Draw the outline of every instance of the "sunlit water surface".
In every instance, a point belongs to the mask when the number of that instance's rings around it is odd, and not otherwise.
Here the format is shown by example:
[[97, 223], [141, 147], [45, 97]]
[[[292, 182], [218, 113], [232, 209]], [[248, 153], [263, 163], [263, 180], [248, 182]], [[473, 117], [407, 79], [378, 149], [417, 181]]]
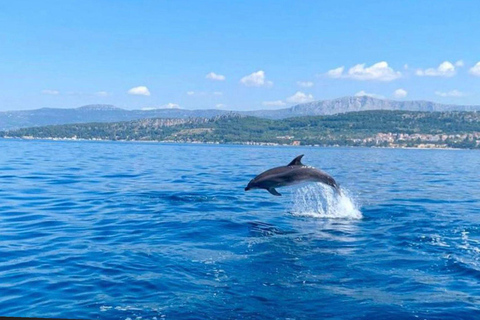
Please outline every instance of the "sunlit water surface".
[[[480, 153], [476, 151], [340, 148], [260, 147], [199, 145], [171, 145], [147, 143], [69, 142], [0, 140], [0, 312], [5, 316], [53, 317], [103, 319], [271, 319], [472, 319], [480, 316]], [[304, 163], [320, 168], [332, 175], [343, 188], [339, 197], [330, 188], [314, 184], [278, 189], [284, 196], [276, 198], [263, 190], [243, 191], [248, 181], [257, 174], [274, 166], [284, 165], [303, 152]]]

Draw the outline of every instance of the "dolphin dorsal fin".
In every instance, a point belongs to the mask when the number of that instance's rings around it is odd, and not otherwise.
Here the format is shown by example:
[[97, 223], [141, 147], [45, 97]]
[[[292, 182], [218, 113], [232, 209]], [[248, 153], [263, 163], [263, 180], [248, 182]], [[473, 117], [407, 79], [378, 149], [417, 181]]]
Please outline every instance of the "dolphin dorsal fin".
[[303, 154], [298, 156], [290, 162], [287, 166], [299, 165], [301, 166], [304, 164], [301, 161], [301, 160], [304, 155]]

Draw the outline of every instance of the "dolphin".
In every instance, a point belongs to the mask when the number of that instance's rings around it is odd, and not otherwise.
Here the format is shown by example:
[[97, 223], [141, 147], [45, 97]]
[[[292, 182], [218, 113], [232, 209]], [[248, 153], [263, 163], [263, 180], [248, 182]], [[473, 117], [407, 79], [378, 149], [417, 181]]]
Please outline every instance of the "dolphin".
[[252, 189], [265, 189], [273, 195], [278, 196], [282, 196], [275, 188], [292, 185], [304, 182], [320, 182], [329, 185], [338, 193], [340, 193], [339, 187], [335, 180], [329, 175], [313, 167], [302, 164], [301, 160], [304, 155], [302, 154], [293, 159], [287, 166], [283, 166], [270, 169], [260, 174], [251, 180], [245, 189], [245, 191]]

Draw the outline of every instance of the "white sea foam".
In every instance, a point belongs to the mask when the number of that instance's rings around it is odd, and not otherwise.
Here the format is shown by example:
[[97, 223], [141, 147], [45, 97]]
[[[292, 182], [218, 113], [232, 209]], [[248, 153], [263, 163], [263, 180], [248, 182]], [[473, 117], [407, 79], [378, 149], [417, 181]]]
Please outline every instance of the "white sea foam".
[[342, 189], [340, 195], [330, 187], [320, 183], [316, 183], [300, 186], [293, 194], [293, 205], [291, 210], [294, 215], [299, 216], [306, 216], [318, 218], [356, 219], [361, 219], [362, 215], [357, 205], [349, 194], [348, 190]]

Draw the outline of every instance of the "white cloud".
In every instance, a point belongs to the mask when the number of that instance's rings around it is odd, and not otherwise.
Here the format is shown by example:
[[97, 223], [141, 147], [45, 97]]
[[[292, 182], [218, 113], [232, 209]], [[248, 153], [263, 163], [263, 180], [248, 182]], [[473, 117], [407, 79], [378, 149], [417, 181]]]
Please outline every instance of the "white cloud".
[[217, 96], [221, 96], [224, 94], [221, 92], [215, 91], [217, 92], [213, 92], [213, 95]]
[[343, 72], [345, 68], [343, 67], [345, 66], [341, 66], [341, 67], [335, 69], [329, 70], [326, 75], [332, 78], [338, 78], [342, 77]]
[[297, 81], [297, 85], [301, 86], [302, 87], [307, 87], [305, 88], [313, 87], [314, 83], [310, 81]]
[[213, 72], [211, 72], [206, 75], [206, 79], [214, 80], [215, 81], [224, 81], [226, 79], [224, 75], [217, 74]]
[[462, 60], [457, 60], [459, 61], [455, 62], [455, 66], [460, 68], [461, 67], [465, 66], [464, 65], [464, 61]]
[[181, 107], [178, 104], [174, 103], [168, 103], [166, 104], [161, 106], [160, 108], [165, 109], [178, 109]]
[[402, 67], [406, 70], [410, 69], [409, 68], [409, 65], [408, 64], [404, 64], [404, 67]]
[[366, 67], [366, 64], [358, 64], [352, 67], [344, 74], [344, 66], [334, 69], [327, 72], [327, 76], [334, 78], [345, 78], [357, 80], [368, 80], [387, 81], [391, 81], [401, 77], [401, 73], [388, 66], [388, 62], [383, 61], [376, 63], [369, 67]]
[[303, 103], [311, 101], [314, 99], [312, 94], [306, 94], [302, 92], [298, 91], [295, 94], [290, 97], [289, 96], [286, 100], [289, 102], [294, 103]]
[[225, 108], [226, 106], [227, 105], [223, 104], [219, 103], [221, 104], [216, 104], [216, 108], [222, 109], [220, 108]]
[[368, 93], [363, 90], [362, 90], [358, 92], [354, 95], [358, 97], [364, 96], [371, 97], [379, 99], [381, 99], [385, 98], [384, 96], [372, 93]]
[[271, 81], [266, 80], [265, 73], [262, 69], [258, 71], [244, 77], [239, 81], [246, 86], [252, 86], [259, 87], [266, 86], [268, 87], [273, 85], [273, 82]]
[[100, 92], [96, 92], [95, 95], [100, 97], [104, 97], [109, 96], [109, 93], [105, 91], [98, 91]]
[[469, 69], [469, 73], [475, 76], [480, 76], [480, 62], [477, 62], [473, 67]]
[[442, 97], [462, 97], [466, 94], [460, 91], [455, 89], [447, 92], [436, 91], [435, 94]]
[[195, 92], [193, 91], [189, 91], [188, 90], [187, 95], [191, 96], [195, 94]]
[[416, 75], [419, 76], [443, 77], [451, 77], [455, 75], [456, 73], [456, 69], [454, 65], [450, 62], [448, 61], [444, 61], [436, 68], [429, 68], [424, 70], [422, 69], [417, 69], [416, 71]]
[[139, 87], [134, 87], [129, 90], [128, 89], [128, 94], [135, 95], [137, 95], [150, 96], [150, 92], [148, 88], [145, 86], [137, 86]]
[[387, 62], [383, 61], [372, 65], [371, 67], [365, 67], [365, 64], [359, 64], [349, 69], [348, 73], [348, 77], [353, 79], [360, 80], [369, 80], [390, 81], [394, 80], [400, 77], [402, 73], [394, 71], [391, 67], [389, 67]]
[[47, 95], [56, 95], [60, 94], [60, 92], [56, 90], [42, 90], [41, 93]]
[[277, 100], [275, 101], [264, 101], [262, 104], [265, 106], [284, 106], [287, 104], [281, 100]]
[[408, 93], [405, 89], [400, 88], [396, 90], [395, 90], [393, 95], [394, 95], [395, 98], [404, 98], [406, 97]]

